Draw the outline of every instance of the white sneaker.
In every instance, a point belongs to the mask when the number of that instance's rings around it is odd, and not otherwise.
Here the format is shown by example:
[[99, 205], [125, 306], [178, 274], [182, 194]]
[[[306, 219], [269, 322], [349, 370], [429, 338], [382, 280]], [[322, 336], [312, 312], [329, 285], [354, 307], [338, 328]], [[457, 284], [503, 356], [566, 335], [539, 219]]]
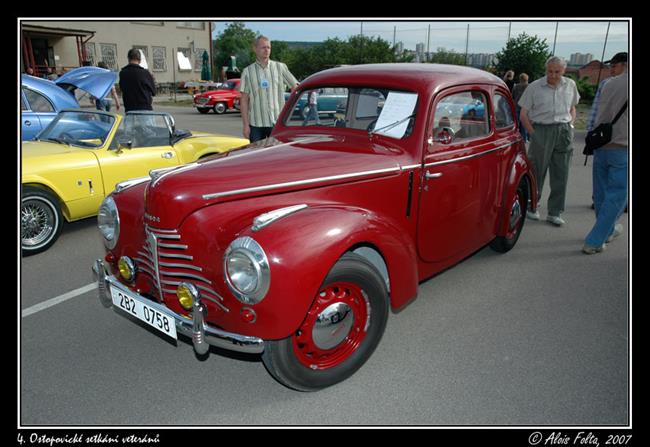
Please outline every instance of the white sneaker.
[[585, 244], [582, 249], [582, 252], [589, 255], [599, 253], [605, 250], [605, 246], [603, 243], [603, 245], [599, 247], [595, 247], [591, 246]]
[[613, 231], [612, 235], [610, 235], [606, 241], [608, 243], [609, 243], [622, 234], [623, 229], [623, 225], [621, 224], [616, 224]]
[[564, 225], [566, 223], [561, 217], [557, 216], [548, 215], [546, 220], [554, 225], [559, 227]]
[[535, 220], [539, 221], [540, 220], [540, 216], [539, 211], [534, 211], [536, 212], [531, 211], [527, 211], [526, 215], [528, 219]]

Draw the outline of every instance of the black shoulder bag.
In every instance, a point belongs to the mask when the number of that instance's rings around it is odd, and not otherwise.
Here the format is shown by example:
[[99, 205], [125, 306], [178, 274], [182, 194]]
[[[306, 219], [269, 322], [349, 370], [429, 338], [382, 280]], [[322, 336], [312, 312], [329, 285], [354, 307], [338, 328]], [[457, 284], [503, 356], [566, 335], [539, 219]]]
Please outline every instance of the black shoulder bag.
[[[612, 130], [613, 126], [624, 112], [627, 107], [627, 100], [621, 109], [611, 123], [602, 123], [592, 130], [587, 133], [585, 137], [585, 146], [582, 153], [587, 156], [593, 155], [594, 150], [604, 146], [611, 141], [612, 135]], [[586, 158], [585, 160], [585, 166], [586, 164]]]

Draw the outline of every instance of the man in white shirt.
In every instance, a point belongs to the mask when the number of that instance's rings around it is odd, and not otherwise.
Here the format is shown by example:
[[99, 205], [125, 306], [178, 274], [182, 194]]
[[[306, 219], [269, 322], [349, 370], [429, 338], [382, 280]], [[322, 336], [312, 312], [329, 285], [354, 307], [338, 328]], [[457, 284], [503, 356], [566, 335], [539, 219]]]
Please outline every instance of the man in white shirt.
[[[550, 179], [550, 195], [548, 199], [548, 212], [547, 221], [556, 226], [562, 226], [566, 222], [560, 217], [565, 207], [567, 182], [573, 151], [573, 126], [576, 116], [576, 106], [580, 98], [575, 82], [563, 76], [566, 69], [566, 60], [553, 56], [546, 61], [546, 76], [530, 83], [518, 102], [521, 107], [521, 120], [530, 136], [530, 145], [528, 153], [537, 180], [538, 196], [541, 198], [543, 184], [548, 170]], [[539, 210], [527, 212], [529, 219], [540, 220]]]

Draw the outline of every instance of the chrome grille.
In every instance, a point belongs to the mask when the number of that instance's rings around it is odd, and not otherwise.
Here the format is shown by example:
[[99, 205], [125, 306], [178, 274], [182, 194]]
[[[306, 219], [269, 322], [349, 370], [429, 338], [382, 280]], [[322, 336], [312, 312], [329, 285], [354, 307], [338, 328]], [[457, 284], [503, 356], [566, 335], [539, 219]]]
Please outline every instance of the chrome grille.
[[202, 275], [202, 268], [192, 264], [193, 256], [188, 253], [189, 246], [183, 242], [180, 234], [175, 230], [161, 230], [147, 226], [145, 230], [146, 234], [146, 241], [141, 250], [137, 251], [138, 257], [133, 259], [137, 264], [138, 271], [148, 274], [153, 279], [161, 301], [165, 301], [165, 294], [176, 295], [176, 287], [182, 282], [190, 282], [201, 291], [201, 298], [210, 301], [226, 312], [230, 311], [223, 303], [223, 298], [213, 289], [211, 281]]

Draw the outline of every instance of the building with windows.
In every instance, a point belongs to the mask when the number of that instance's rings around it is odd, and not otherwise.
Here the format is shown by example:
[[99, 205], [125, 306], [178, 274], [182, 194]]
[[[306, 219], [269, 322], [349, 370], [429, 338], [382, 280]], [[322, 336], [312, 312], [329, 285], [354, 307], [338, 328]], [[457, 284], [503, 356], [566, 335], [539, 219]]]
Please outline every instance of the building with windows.
[[203, 63], [203, 53], [207, 51], [210, 60], [212, 60], [211, 35], [211, 22], [207, 21], [86, 21], [79, 20], [59, 21], [25, 20], [20, 22], [21, 30], [21, 68], [23, 72], [30, 66], [39, 76], [47, 75], [49, 71], [58, 73], [86, 64], [95, 65], [102, 60], [112, 71], [118, 71], [127, 64], [127, 53], [132, 48], [140, 49], [145, 56], [147, 66], [158, 84], [177, 83], [181, 81], [200, 80]]

